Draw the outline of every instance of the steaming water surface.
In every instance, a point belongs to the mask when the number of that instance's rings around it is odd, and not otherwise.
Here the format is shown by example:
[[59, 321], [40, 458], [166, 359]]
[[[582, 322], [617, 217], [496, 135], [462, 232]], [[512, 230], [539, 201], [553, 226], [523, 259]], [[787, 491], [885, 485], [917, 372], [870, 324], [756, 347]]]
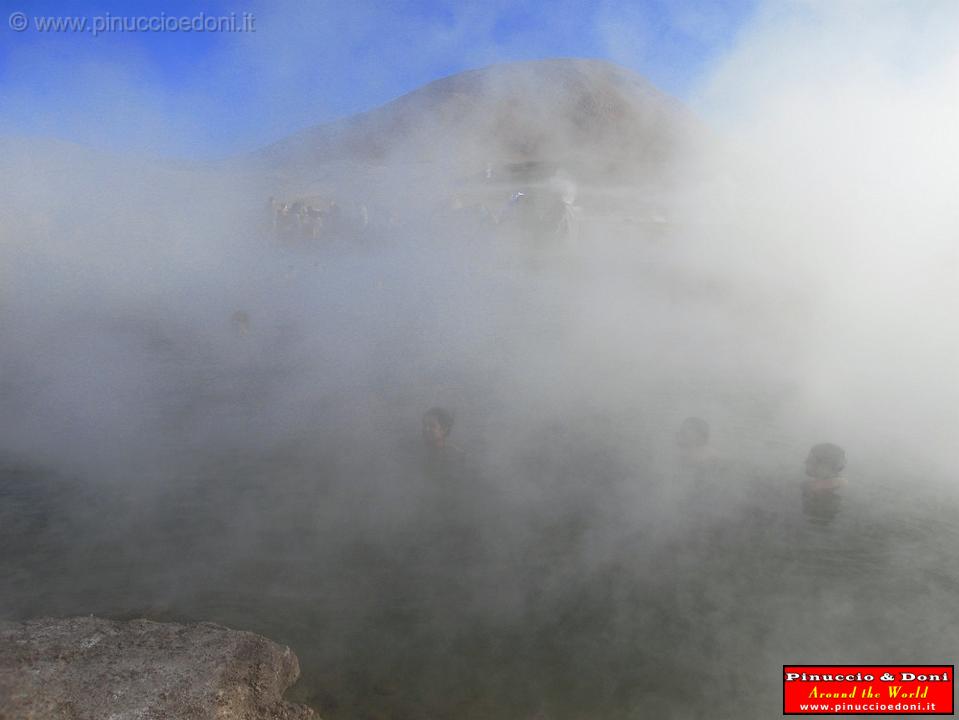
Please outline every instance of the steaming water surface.
[[[297, 134], [254, 155], [213, 166], [112, 157], [66, 143], [13, 139], [0, 144], [0, 619], [83, 614], [215, 622], [264, 634], [295, 649], [304, 675], [291, 694], [333, 720], [778, 718], [783, 664], [951, 664], [959, 647], [959, 498], [956, 491], [957, 367], [956, 122], [955, 4], [761, 3], [721, 58], [702, 58], [699, 105], [724, 138], [712, 137], [684, 110], [629, 71], [600, 61], [558, 60], [497, 66], [441, 81], [370, 113]], [[144, 138], [198, 125], [155, 118], [157, 108], [193, 107], [203, 85], [188, 84], [190, 102], [115, 83], [136, 71], [81, 62], [80, 96], [127, 108]], [[301, 9], [281, 8], [278, 45], [251, 54], [288, 63], [297, 55], [347, 83], [384, 88], [381, 70], [319, 62]], [[256, 107], [272, 116], [303, 105], [302, 74], [238, 61], [254, 47], [225, 45], [229, 75], [268, 83]], [[803, 511], [803, 459], [821, 441], [845, 446], [847, 486], [808, 517]], [[270, 195], [339, 201], [334, 232], [294, 239], [302, 216], [263, 213]], [[594, 38], [615, 35], [633, 61], [633, 10], [622, 24], [605, 7], [601, 29], [552, 9], [549, 25]], [[563, 202], [564, 239], [508, 199], [531, 189], [577, 197]], [[428, 453], [420, 436], [422, 412], [435, 405], [456, 410], [451, 449]], [[675, 432], [690, 415], [708, 419], [713, 435], [701, 454], [679, 450]], [[95, 106], [50, 105], [45, 69], [40, 93], [12, 94], [77, 120]], [[467, 13], [423, 47], [461, 53], [455, 38], [477, 20]], [[712, 35], [711, 16], [660, 10], [699, 36]], [[495, 44], [468, 57], [497, 57], [514, 45]], [[78, 78], [72, 63], [65, 75], [73, 98]]]
[[[43, 265], [56, 292], [51, 299], [22, 282], [5, 307], [2, 386], [5, 455], [0, 464], [1, 614], [9, 618], [80, 614], [214, 622], [258, 632], [295, 648], [304, 676], [292, 693], [330, 718], [610, 718], [771, 717], [781, 711], [780, 666], [786, 663], [947, 663], [959, 645], [953, 613], [959, 601], [959, 506], [946, 478], [933, 476], [911, 455], [896, 459], [866, 441], [874, 428], [867, 414], [803, 413], [802, 392], [818, 306], [795, 308], [795, 296], [755, 283], [733, 262], [716, 262], [736, 241], [734, 229], [701, 225], [648, 228], [601, 216], [576, 244], [564, 247], [422, 221], [363, 242], [283, 249], [254, 232], [236, 235], [226, 269], [215, 251], [207, 260], [155, 257], [143, 292], [130, 292], [138, 274], [89, 288], [58, 262]], [[811, 444], [836, 433], [850, 437], [848, 483], [834, 519], [815, 523], [801, 511], [802, 462]], [[455, 407], [454, 448], [432, 456], [419, 438], [421, 413], [433, 404]], [[689, 457], [678, 449], [674, 432], [687, 414], [708, 417], [715, 435], [706, 454]], [[25, 249], [18, 268], [39, 261]]]
[[[147, 482], [112, 483], [7, 460], [2, 471], [3, 613], [10, 618], [95, 613], [109, 616], [207, 620], [256, 631], [294, 647], [305, 673], [294, 694], [330, 717], [769, 717], [779, 705], [779, 666], [788, 662], [938, 662], [950, 659], [959, 639], [949, 614], [959, 601], [959, 532], [954, 499], [931, 493], [928, 479], [910, 478], [856, 458], [839, 514], [823, 525], [803, 517], [798, 489], [801, 448], [786, 446], [774, 458], [724, 454], [690, 462], [637, 436], [630, 452], [623, 436], [643, 432], [643, 423], [576, 416], [524, 429], [522, 446], [495, 456], [477, 440], [448, 467], [424, 463], [416, 415], [395, 389], [379, 400], [386, 419], [360, 442], [337, 431], [337, 420], [353, 428], [350, 406], [331, 401], [322, 438], [293, 434], [266, 449], [197, 447], [188, 441], [210, 425], [253, 423], [294, 367], [258, 356], [229, 370], [200, 355], [174, 360], [162, 343], [152, 348], [156, 374], [174, 373], [161, 414], [178, 461]], [[471, 418], [495, 437], [506, 414]], [[741, 430], [764, 433], [766, 417], [740, 417]], [[751, 438], [726, 436], [726, 446], [748, 448]]]

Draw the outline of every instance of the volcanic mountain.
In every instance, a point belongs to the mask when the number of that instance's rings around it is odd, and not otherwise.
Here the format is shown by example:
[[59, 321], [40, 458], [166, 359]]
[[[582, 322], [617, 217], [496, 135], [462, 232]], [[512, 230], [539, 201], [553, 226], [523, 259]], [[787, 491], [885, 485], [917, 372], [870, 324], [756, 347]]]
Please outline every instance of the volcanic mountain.
[[358, 163], [370, 166], [425, 163], [478, 172], [493, 165], [551, 162], [592, 175], [631, 175], [664, 168], [705, 134], [699, 122], [677, 101], [664, 94], [634, 72], [604, 61], [583, 59], [554, 59], [501, 64], [461, 73], [437, 80], [371, 111], [298, 132], [257, 152], [254, 159], [272, 170], [297, 173], [314, 171], [329, 163]]

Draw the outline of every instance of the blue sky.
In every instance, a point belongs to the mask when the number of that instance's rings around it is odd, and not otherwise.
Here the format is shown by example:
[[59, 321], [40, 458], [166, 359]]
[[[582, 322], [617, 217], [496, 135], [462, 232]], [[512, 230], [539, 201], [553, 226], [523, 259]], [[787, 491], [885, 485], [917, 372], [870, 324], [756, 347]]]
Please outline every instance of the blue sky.
[[[219, 156], [255, 148], [301, 128], [370, 109], [436, 78], [497, 62], [538, 58], [575, 56], [604, 58], [636, 70], [662, 89], [685, 100], [712, 63], [726, 52], [755, 9], [755, 0], [704, 3], [697, 0], [646, 0], [642, 2], [437, 2], [432, 0], [364, 2], [220, 2], [89, 2], [2, 0], [0, 16], [0, 134], [53, 136], [102, 148], [171, 155]], [[252, 13], [254, 32], [102, 32], [38, 32], [34, 18], [64, 16], [95, 18], [143, 16], [194, 17], [202, 12], [207, 16]], [[8, 26], [15, 11], [27, 15], [28, 29], [16, 33]]]

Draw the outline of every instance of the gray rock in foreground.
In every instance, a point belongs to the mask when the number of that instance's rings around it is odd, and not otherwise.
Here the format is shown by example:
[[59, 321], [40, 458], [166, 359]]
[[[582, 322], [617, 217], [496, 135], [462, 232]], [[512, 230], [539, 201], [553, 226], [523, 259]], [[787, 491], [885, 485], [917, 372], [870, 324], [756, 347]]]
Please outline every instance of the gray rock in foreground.
[[282, 693], [299, 678], [298, 660], [291, 650], [252, 633], [232, 630], [212, 623], [185, 625], [145, 621], [116, 622], [90, 617], [0, 623], [0, 720], [303, 720], [316, 717], [311, 709], [282, 701]]

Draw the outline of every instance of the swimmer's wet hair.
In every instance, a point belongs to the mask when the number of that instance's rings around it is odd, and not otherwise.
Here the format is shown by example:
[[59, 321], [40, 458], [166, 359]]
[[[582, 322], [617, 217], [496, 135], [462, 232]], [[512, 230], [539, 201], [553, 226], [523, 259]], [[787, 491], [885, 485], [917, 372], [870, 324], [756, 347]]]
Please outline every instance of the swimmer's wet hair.
[[809, 456], [826, 465], [836, 472], [840, 472], [846, 467], [846, 455], [844, 450], [839, 446], [832, 443], [820, 443], [815, 445], [811, 448]]
[[454, 419], [454, 413], [448, 410], [440, 407], [433, 407], [426, 411], [423, 416], [424, 420], [428, 418], [435, 418], [439, 425], [445, 432], [449, 433], [453, 425]]

